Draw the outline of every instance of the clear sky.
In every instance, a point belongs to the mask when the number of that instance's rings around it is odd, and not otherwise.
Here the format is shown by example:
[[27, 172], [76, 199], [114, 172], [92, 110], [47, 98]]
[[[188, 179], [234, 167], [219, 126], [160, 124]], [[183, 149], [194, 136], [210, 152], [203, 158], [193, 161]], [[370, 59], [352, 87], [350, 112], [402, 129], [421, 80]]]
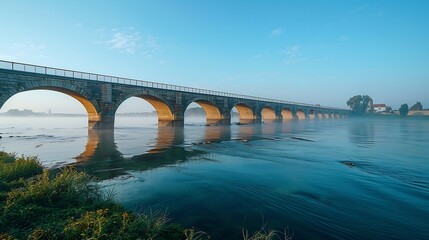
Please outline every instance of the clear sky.
[[[245, 0], [187, 1], [104, 1], [22, 1], [0, 0], [0, 59], [78, 70], [194, 87], [345, 108], [347, 99], [356, 94], [367, 94], [373, 98], [375, 103], [385, 103], [396, 109], [403, 103], [413, 104], [420, 100], [425, 108], [429, 108], [429, 1], [370, 0], [268, 1]], [[71, 112], [82, 111], [83, 107], [61, 94], [42, 91], [35, 91], [17, 95], [5, 104], [2, 111], [12, 108], [31, 108], [37, 111]], [[127, 111], [138, 109], [139, 101], [128, 101]]]

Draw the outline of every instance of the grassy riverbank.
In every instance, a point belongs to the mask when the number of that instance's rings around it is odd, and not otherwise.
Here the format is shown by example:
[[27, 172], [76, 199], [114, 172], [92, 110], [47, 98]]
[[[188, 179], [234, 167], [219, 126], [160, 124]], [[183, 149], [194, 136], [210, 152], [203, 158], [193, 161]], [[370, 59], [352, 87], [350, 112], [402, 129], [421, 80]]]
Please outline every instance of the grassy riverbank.
[[[127, 211], [112, 199], [113, 193], [106, 193], [101, 190], [95, 179], [83, 172], [78, 171], [71, 167], [65, 167], [58, 170], [52, 171], [43, 168], [36, 157], [20, 157], [0, 151], [0, 240], [25, 239], [35, 240], [40, 239], [54, 240], [59, 239], [148, 239], [183, 239], [187, 240], [210, 239], [209, 235], [192, 229], [187, 229], [177, 224], [171, 223], [165, 212], [152, 211], [148, 214], [138, 214]], [[263, 229], [250, 236], [247, 230], [243, 229], [243, 240], [256, 240], [283, 239], [283, 234], [285, 239], [291, 239], [288, 235], [273, 230], [267, 232]]]
[[62, 168], [56, 173], [42, 168], [36, 157], [17, 157], [0, 151], [0, 239], [145, 239], [191, 239], [197, 235], [193, 229], [185, 229], [179, 225], [171, 223], [165, 213], [155, 212], [146, 215], [130, 213], [117, 203], [112, 200], [111, 196], [102, 192], [93, 178], [82, 172], [77, 171], [70, 167]]

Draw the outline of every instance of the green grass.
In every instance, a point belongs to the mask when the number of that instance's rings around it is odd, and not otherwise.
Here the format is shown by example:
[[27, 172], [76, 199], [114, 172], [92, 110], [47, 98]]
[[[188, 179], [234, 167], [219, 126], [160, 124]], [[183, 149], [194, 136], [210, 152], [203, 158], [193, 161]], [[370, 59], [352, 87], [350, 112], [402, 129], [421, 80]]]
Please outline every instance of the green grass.
[[3, 186], [7, 182], [17, 181], [22, 178], [27, 178], [41, 173], [43, 169], [40, 163], [36, 157], [26, 157], [22, 156], [17, 158], [14, 154], [5, 153], [0, 151], [0, 182], [0, 186]]
[[36, 157], [21, 157], [17, 158], [12, 154], [0, 152], [0, 207], [1, 211], [0, 220], [0, 239], [139, 239], [184, 239], [184, 228], [175, 224], [171, 224], [165, 213], [153, 212], [146, 214], [134, 214], [127, 211], [113, 200], [101, 190], [95, 180], [90, 176], [71, 167], [62, 168], [56, 175], [48, 170], [44, 170]]
[[242, 228], [242, 232], [243, 240], [290, 240], [293, 238], [292, 237], [287, 230], [287, 228], [283, 233], [279, 231], [275, 230], [265, 230], [264, 227], [261, 230], [257, 231], [250, 236], [248, 230]]
[[[86, 173], [78, 171], [72, 167], [65, 167], [55, 172], [44, 169], [36, 157], [17, 157], [13, 154], [0, 152], [0, 240], [24, 239], [37, 240], [41, 239], [52, 240], [64, 239], [68, 240], [83, 239], [99, 240], [104, 239], [139, 239], [164, 240], [175, 239], [194, 240], [211, 239], [208, 234], [194, 229], [186, 229], [177, 224], [171, 223], [166, 212], [152, 211], [142, 214], [130, 213], [117, 203], [113, 201], [113, 194], [103, 192], [95, 180]], [[261, 230], [250, 236], [247, 231], [243, 231], [243, 240], [260, 240], [280, 239], [278, 231], [265, 232]], [[285, 233], [285, 239], [290, 240]]]

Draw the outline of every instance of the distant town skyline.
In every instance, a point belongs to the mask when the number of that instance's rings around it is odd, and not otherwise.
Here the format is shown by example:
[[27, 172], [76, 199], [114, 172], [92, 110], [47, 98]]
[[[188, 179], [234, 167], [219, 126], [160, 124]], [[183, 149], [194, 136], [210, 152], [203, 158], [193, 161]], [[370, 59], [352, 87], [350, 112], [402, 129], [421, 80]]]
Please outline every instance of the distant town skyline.
[[[284, 100], [346, 108], [346, 101], [354, 95], [363, 94], [371, 96], [375, 103], [383, 103], [397, 110], [403, 102], [411, 106], [419, 100], [425, 109], [429, 107], [429, 70], [428, 65], [429, 43], [429, 1], [369, 1], [251, 1], [132, 1], [128, 2], [84, 1], [62, 2], [49, 0], [37, 1], [11, 1], [1, 0], [0, 16], [2, 36], [0, 40], [0, 59], [138, 79]], [[66, 95], [50, 91], [37, 90], [18, 94], [7, 101], [0, 111], [5, 112], [11, 109], [31, 109], [38, 112], [81, 113], [85, 111], [80, 103]], [[134, 98], [125, 102], [117, 112], [146, 112], [154, 110], [146, 101]]]

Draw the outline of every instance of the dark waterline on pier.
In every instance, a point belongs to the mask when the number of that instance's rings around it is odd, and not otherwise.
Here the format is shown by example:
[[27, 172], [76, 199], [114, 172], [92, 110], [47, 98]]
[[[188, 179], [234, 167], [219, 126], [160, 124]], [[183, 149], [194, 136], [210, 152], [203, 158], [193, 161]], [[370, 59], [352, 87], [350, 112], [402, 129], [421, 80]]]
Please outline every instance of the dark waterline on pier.
[[79, 168], [100, 178], [105, 189], [115, 189], [117, 199], [132, 211], [142, 211], [150, 209], [167, 210], [174, 221], [206, 231], [215, 239], [240, 239], [242, 227], [254, 231], [265, 225], [283, 231], [287, 226], [294, 235], [294, 239], [429, 239], [429, 165], [429, 120], [420, 119], [373, 119], [311, 120], [236, 126], [205, 126], [201, 123], [188, 122], [184, 128], [158, 128], [154, 119], [123, 118], [117, 121], [117, 128], [113, 131], [87, 131], [85, 118], [34, 118], [30, 119], [1, 117], [0, 122], [0, 150], [32, 155], [36, 153], [47, 167], [54, 167], [77, 162]]

